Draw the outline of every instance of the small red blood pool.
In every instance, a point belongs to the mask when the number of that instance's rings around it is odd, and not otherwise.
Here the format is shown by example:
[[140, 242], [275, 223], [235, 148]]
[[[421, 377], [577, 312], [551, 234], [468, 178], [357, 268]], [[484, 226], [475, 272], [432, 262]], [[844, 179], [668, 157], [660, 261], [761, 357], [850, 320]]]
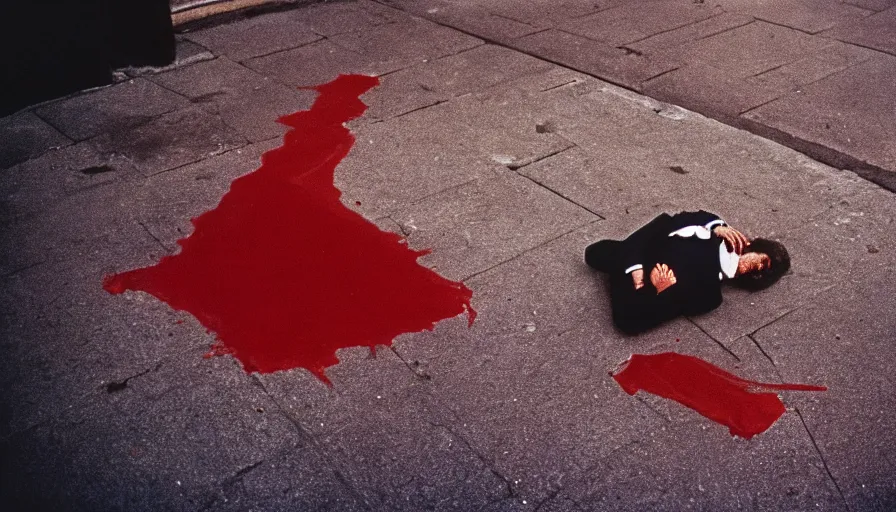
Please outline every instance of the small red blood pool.
[[449, 281], [416, 261], [428, 251], [412, 251], [399, 235], [383, 231], [342, 204], [334, 180], [335, 168], [354, 144], [354, 137], [343, 124], [360, 116], [367, 108], [359, 96], [379, 83], [375, 76], [341, 75], [333, 81], [313, 88], [319, 93], [311, 109], [284, 116], [278, 121], [290, 127], [282, 146], [263, 154], [260, 169], [234, 180], [217, 207], [192, 220], [195, 232], [178, 242], [181, 252], [163, 258], [155, 265], [105, 277], [103, 287], [115, 295], [131, 289], [147, 292], [177, 309], [189, 312], [218, 337], [213, 354], [233, 354], [248, 372], [267, 372], [304, 367], [326, 383], [325, 368], [337, 363], [336, 351], [341, 348], [389, 345], [399, 334], [432, 329], [437, 322], [466, 312], [471, 325], [476, 315], [470, 304], [472, 291], [461, 283]]
[[633, 395], [640, 390], [673, 400], [718, 423], [728, 426], [731, 435], [748, 439], [768, 429], [786, 410], [777, 394], [767, 390], [825, 391], [827, 387], [798, 384], [777, 384], [756, 382], [742, 379], [696, 357], [668, 352], [650, 355], [634, 354], [613, 377], [626, 393]]

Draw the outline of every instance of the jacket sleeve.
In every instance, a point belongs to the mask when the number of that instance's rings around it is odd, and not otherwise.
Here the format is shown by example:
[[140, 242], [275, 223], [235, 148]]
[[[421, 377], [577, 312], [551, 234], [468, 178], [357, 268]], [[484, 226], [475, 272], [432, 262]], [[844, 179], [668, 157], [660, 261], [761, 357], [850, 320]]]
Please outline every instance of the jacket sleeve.
[[625, 333], [631, 335], [641, 333], [678, 316], [681, 312], [682, 303], [673, 291], [676, 285], [658, 295], [655, 288], [649, 282], [642, 288], [638, 290], [633, 289], [629, 280], [624, 276], [618, 276], [613, 283], [612, 298], [612, 312], [614, 324]]
[[664, 237], [668, 235], [673, 217], [664, 213], [656, 217], [650, 222], [627, 237], [623, 244], [620, 256], [623, 270], [624, 268], [627, 274], [643, 266], [647, 260], [646, 253], [652, 243], [659, 237]]
[[692, 283], [689, 300], [684, 301], [684, 314], [690, 316], [698, 315], [706, 313], [715, 309], [721, 305], [723, 301], [721, 289], [721, 281], [715, 276], [708, 273], [703, 273], [696, 283]]

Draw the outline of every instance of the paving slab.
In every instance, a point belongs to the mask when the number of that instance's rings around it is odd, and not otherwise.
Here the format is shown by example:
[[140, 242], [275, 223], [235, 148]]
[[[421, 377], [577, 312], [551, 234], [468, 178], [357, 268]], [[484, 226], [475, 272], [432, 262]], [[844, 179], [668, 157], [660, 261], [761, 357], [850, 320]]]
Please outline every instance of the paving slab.
[[330, 81], [340, 74], [357, 74], [378, 75], [394, 70], [364, 57], [359, 53], [339, 46], [327, 39], [298, 48], [242, 62], [242, 64], [289, 87], [313, 86]]
[[[643, 92], [657, 99], [687, 108], [730, 123], [741, 114], [778, 98], [784, 92], [774, 86], [757, 81], [748, 81], [732, 76], [725, 71], [706, 65], [688, 65], [657, 77], [644, 84]], [[701, 92], [695, 94], [696, 89]]]
[[588, 2], [561, 0], [554, 1], [546, 0], [535, 0], [523, 3], [504, 0], [502, 1], [486, 1], [482, 2], [493, 13], [541, 27], [555, 26], [567, 20], [583, 17], [624, 3], [626, 0], [600, 0]]
[[657, 51], [706, 38], [753, 22], [756, 19], [751, 16], [743, 14], [725, 12], [720, 14], [715, 14], [705, 19], [670, 30], [664, 31], [643, 39], [627, 43], [625, 47], [644, 52]]
[[516, 18], [494, 13], [495, 5], [481, 5], [477, 3], [451, 3], [439, 0], [428, 0], [421, 2], [403, 1], [384, 2], [388, 5], [393, 5], [412, 13], [424, 15], [428, 19], [438, 23], [447, 25], [470, 34], [486, 38], [492, 41], [506, 41], [539, 31], [541, 27], [537, 24], [521, 21]]
[[218, 116], [212, 115], [197, 106], [165, 114], [147, 123], [133, 129], [105, 133], [91, 140], [90, 144], [102, 152], [122, 155], [134, 164], [146, 176], [168, 171], [177, 167], [238, 148], [246, 144], [246, 139], [229, 126]]
[[209, 49], [217, 55], [224, 55], [236, 61], [240, 61], [302, 46], [320, 40], [323, 36], [302, 23], [301, 10], [289, 10], [284, 12], [272, 13], [188, 33], [187, 38]]
[[365, 101], [369, 108], [364, 120], [372, 123], [376, 123], [409, 114], [419, 110], [434, 106], [449, 100], [453, 95], [435, 89], [422, 80], [417, 79], [421, 69], [428, 67], [428, 63], [385, 75], [380, 80], [380, 86], [365, 95]]
[[185, 96], [211, 113], [220, 116], [221, 120], [251, 142], [257, 142], [281, 136], [285, 133], [286, 127], [275, 121], [281, 116], [310, 107], [316, 95], [314, 91], [285, 86], [224, 57], [152, 77], [156, 83]]
[[[610, 508], [622, 510], [671, 510], [681, 506], [704, 504], [709, 508], [729, 509], [746, 508], [771, 508], [847, 510], [835, 487], [826, 476], [822, 460], [813, 452], [811, 441], [794, 443], [795, 437], [804, 433], [798, 419], [785, 415], [761, 441], [747, 444], [727, 439], [723, 459], [716, 453], [707, 452], [704, 442], [692, 442], [694, 437], [703, 437], [706, 433], [688, 438], [694, 432], [665, 432], [630, 443], [594, 467], [588, 479], [567, 490], [567, 494], [582, 495], [576, 501], [583, 510]], [[769, 472], [775, 472], [776, 478], [768, 479]], [[769, 442], [772, 438], [778, 439], [781, 444]]]
[[875, 57], [877, 53], [872, 50], [848, 44], [831, 44], [802, 58], [748, 78], [747, 82], [760, 84], [765, 87], [784, 92], [801, 92], [801, 88], [818, 81], [828, 76]]
[[[616, 87], [606, 86], [579, 97], [573, 89], [558, 89], [545, 92], [556, 99], [543, 101], [552, 106], [555, 132], [578, 147], [519, 169], [526, 175], [607, 218], [621, 218], [641, 208], [668, 204], [687, 209], [699, 204], [718, 213], [748, 232], [773, 224], [776, 228], [798, 224], [836, 201], [836, 196], [818, 185], [826, 175], [823, 167], [793, 153], [777, 151], [780, 147], [758, 137], [728, 137], [740, 131], [733, 129], [729, 132], [699, 115], [671, 109], [658, 102], [642, 102]], [[642, 129], [645, 122], [650, 124], [650, 130]], [[691, 206], [677, 200], [684, 197]]]
[[[237, 96], [248, 94], [270, 82], [271, 79], [254, 71], [243, 65], [225, 57], [218, 57], [210, 61], [203, 62], [191, 67], [174, 70], [149, 78], [153, 82], [165, 88], [180, 94], [196, 103], [207, 103], [221, 95], [226, 94]], [[312, 97], [314, 93], [309, 91], [307, 95]]]
[[118, 154], [101, 154], [88, 141], [52, 150], [42, 155], [5, 170], [5, 178], [0, 185], [0, 195], [9, 215], [3, 217], [4, 227], [8, 227], [17, 221], [53, 207], [65, 198], [119, 181], [132, 179], [138, 175], [137, 170], [130, 161]]
[[[892, 393], [885, 391], [891, 363], [889, 341], [895, 328], [890, 313], [894, 305], [886, 284], [869, 274], [850, 283], [840, 283], [813, 304], [769, 326], [756, 334], [756, 339], [775, 362], [785, 379], [792, 379], [796, 375], [827, 384], [828, 392], [802, 398], [796, 406], [828, 468], [850, 507], [855, 510], [884, 510], [890, 508], [896, 495], [891, 476], [894, 469], [891, 454], [895, 444]], [[877, 297], [870, 303], [863, 297]], [[892, 252], [888, 258], [892, 264]]]
[[[365, 407], [362, 413], [371, 415], [376, 421], [342, 425], [337, 440], [325, 445], [329, 451], [339, 454], [343, 462], [340, 469], [355, 490], [375, 509], [403, 509], [462, 510], [474, 508], [506, 496], [508, 491], [506, 482], [490, 468], [468, 441], [449, 427], [429, 418], [425, 411], [417, 410], [413, 413], [398, 410], [407, 403], [404, 393], [393, 393], [389, 396], [384, 394], [369, 397], [387, 404], [392, 401], [392, 414], [375, 407]], [[375, 425], [390, 425], [386, 433]]]
[[145, 123], [154, 117], [183, 107], [188, 104], [186, 99], [143, 78], [136, 78], [131, 80], [46, 104], [34, 109], [35, 114], [71, 139], [77, 141], [88, 139], [101, 133], [118, 131]]
[[569, 147], [570, 143], [553, 133], [538, 133], [537, 126], [544, 118], [525, 107], [532, 107], [538, 100], [537, 96], [513, 87], [505, 87], [468, 95], [383, 122], [357, 126], [355, 134], [357, 141], [353, 151], [338, 167], [335, 179], [338, 188], [343, 191], [343, 203], [372, 219], [383, 217], [411, 203], [446, 189], [460, 185], [478, 177], [491, 175], [495, 166], [522, 165]]
[[[830, 51], [826, 42], [792, 29], [758, 21], [713, 35], [651, 53], [655, 58], [672, 60], [682, 63], [681, 67], [653, 79], [643, 85], [644, 92], [650, 96], [719, 118], [733, 124], [740, 114], [777, 98], [788, 91], [789, 84], [783, 80], [762, 80], [756, 76], [787, 66], [791, 62], [812, 57], [828, 62]], [[809, 78], [799, 75], [798, 82], [808, 83]], [[840, 49], [841, 54], [850, 52]], [[828, 68], [838, 66], [832, 63]], [[824, 76], [824, 69], [818, 73]]]
[[[140, 228], [135, 229], [129, 224], [134, 219], [130, 212], [114, 212], [107, 208], [97, 208], [98, 204], [111, 201], [115, 204], [127, 203], [122, 197], [126, 189], [129, 193], [133, 186], [132, 181], [123, 175], [105, 177], [96, 183], [78, 187], [70, 194], [61, 193], [50, 197], [47, 204], [41, 205], [34, 204], [46, 197], [32, 192], [31, 187], [35, 185], [39, 186], [40, 180], [24, 180], [18, 183], [16, 194], [23, 199], [19, 202], [13, 203], [3, 228], [10, 236], [9, 240], [20, 240], [15, 244], [6, 244], [2, 247], [5, 257], [2, 261], [8, 265], [2, 275], [12, 274], [15, 269], [25, 269], [40, 262], [67, 262], [101, 259], [101, 254], [88, 248], [90, 242], [106, 241], [105, 237], [128, 233], [138, 233]], [[62, 222], [72, 217], [84, 220], [74, 229]], [[51, 180], [59, 175], [48, 172], [41, 177]], [[121, 248], [115, 252], [118, 257], [127, 253], [127, 249]], [[17, 211], [18, 205], [22, 205], [27, 210]]]
[[[560, 88], [573, 88], [577, 95], [583, 95], [595, 88], [599, 88], [598, 84], [605, 84], [573, 69], [555, 65], [543, 72], [535, 74], [527, 74], [509, 80], [502, 85], [510, 89], [514, 89], [527, 93], [541, 93]], [[545, 121], [541, 127], [536, 126], [536, 131], [542, 131], [548, 133], [553, 129], [548, 118], [544, 116]], [[545, 112], [541, 111], [540, 115], [545, 116]]]
[[848, 0], [842, 3], [856, 6], [865, 9], [876, 11], [882, 11], [894, 6], [896, 6], [896, 0]]
[[458, 53], [482, 44], [481, 40], [443, 26], [418, 18], [410, 18], [387, 25], [373, 27], [369, 30], [344, 33], [328, 38], [336, 45], [360, 54], [368, 61], [375, 62], [386, 70], [393, 71], [426, 61]]
[[223, 482], [222, 488], [209, 501], [211, 510], [242, 511], [262, 503], [271, 510], [303, 510], [342, 511], [369, 510], [369, 505], [345, 480], [345, 475], [333, 468], [331, 462], [312, 448], [284, 451], [277, 456], [268, 458], [228, 481]]
[[514, 87], [490, 89], [458, 98], [453, 101], [415, 112], [400, 119], [404, 128], [423, 130], [438, 123], [440, 138], [451, 137], [460, 143], [455, 151], [469, 153], [491, 165], [498, 164], [514, 169], [568, 148], [573, 144], [555, 133], [537, 128], [545, 121], [541, 96], [536, 92], [530, 92]]
[[807, 257], [803, 258], [802, 271], [826, 279], [830, 286], [840, 282], [849, 282], [865, 272], [884, 271], [891, 253], [887, 247], [892, 244], [894, 219], [892, 201], [887, 192], [877, 187], [870, 186], [866, 183], [856, 183], [862, 189], [849, 194], [843, 194], [842, 199], [830, 209], [803, 226], [789, 230], [783, 238], [794, 247], [794, 251], [810, 255], [823, 248], [825, 252], [825, 258]]
[[755, 22], [663, 51], [658, 54], [689, 64], [698, 64], [702, 66], [709, 66], [725, 72], [726, 76], [736, 79], [755, 75], [794, 60], [819, 49], [828, 43], [823, 39], [815, 38], [797, 30], [761, 21]]
[[[583, 264], [576, 248], [601, 222], [535, 249], [467, 282], [477, 293], [474, 305], [479, 312], [478, 326], [468, 330], [457, 324], [439, 326], [435, 332], [424, 334], [420, 342], [409, 339], [398, 343], [396, 350], [429, 376], [431, 392], [444, 408], [451, 426], [465, 436], [494, 467], [509, 480], [519, 507], [524, 500], [533, 507], [563, 471], [573, 471], [571, 462], [608, 450], [608, 443], [599, 441], [602, 430], [617, 430], [635, 411], [605, 425], [588, 419], [596, 408], [608, 406], [591, 395], [612, 388], [601, 385], [602, 363], [591, 360], [603, 345], [600, 341], [613, 328], [603, 324], [588, 327], [584, 338], [571, 335], [583, 311], [597, 313], [604, 304], [591, 272]], [[525, 285], [537, 276], [556, 280], [558, 287], [547, 288]], [[465, 395], [457, 383], [473, 379], [479, 392]], [[554, 453], [546, 457], [539, 439], [555, 439], [549, 444]], [[513, 426], [527, 424], [522, 430]]]
[[[885, 273], [893, 254], [886, 248], [893, 243], [892, 228], [895, 219], [888, 210], [876, 213], [871, 204], [889, 204], [888, 193], [862, 182], [857, 184], [869, 189], [855, 194], [844, 194], [842, 201], [807, 224], [783, 234], [780, 238], [788, 248], [794, 263], [790, 274], [784, 277], [779, 285], [784, 289], [785, 297], [774, 297], [767, 293], [750, 294], [746, 298], [744, 291], [731, 295], [732, 301], [727, 300], [719, 310], [725, 316], [704, 316], [696, 321], [708, 332], [727, 344], [741, 332], [753, 337], [765, 331], [767, 326], [774, 325], [807, 308], [811, 308], [822, 298], [843, 286], [872, 274]], [[779, 314], [769, 319], [768, 315], [763, 320], [755, 313], [765, 307], [773, 315], [776, 307]], [[722, 322], [721, 318], [735, 318], [730, 322]], [[824, 251], [824, 257], [819, 257], [819, 251]]]
[[[383, 77], [381, 85], [366, 95], [365, 100], [369, 106], [367, 117], [375, 122], [404, 114], [442, 102], [455, 97], [486, 89], [507, 82], [545, 73], [557, 68], [551, 64], [495, 45], [484, 44], [463, 52], [389, 74]], [[493, 65], [497, 60], [503, 63], [497, 71]]]
[[673, 70], [680, 66], [677, 62], [668, 58], [656, 59], [595, 40], [554, 29], [550, 29], [514, 40], [512, 46], [516, 49], [606, 80], [618, 84], [624, 84], [630, 86], [636, 90], [640, 90], [640, 83]]
[[[4, 260], [18, 269], [4, 275], [4, 286], [11, 294], [4, 297], [3, 309], [12, 317], [10, 340], [12, 349], [4, 363], [7, 390], [31, 400], [33, 406], [15, 409], [5, 416], [10, 432], [22, 431], [36, 424], [52, 420], [72, 404], [101, 388], [104, 380], [127, 378], [197, 342], [206, 347], [210, 340], [199, 331], [173, 328], [178, 316], [162, 304], [151, 303], [139, 308], [127, 307], [127, 301], [116, 301], [101, 289], [102, 276], [117, 270], [115, 260], [128, 268], [149, 265], [162, 254], [160, 246], [131, 214], [129, 196], [133, 186], [132, 181], [116, 180], [97, 187], [86, 188], [40, 212], [21, 219], [3, 231], [15, 245], [3, 244]], [[121, 320], [111, 323], [97, 320], [96, 311], [103, 311], [102, 318]]]
[[624, 46], [651, 36], [705, 20], [721, 13], [717, 8], [709, 4], [678, 0], [631, 2], [564, 23], [558, 27], [565, 31], [603, 42], [615, 47]]
[[216, 207], [223, 196], [229, 189], [232, 181], [239, 177], [254, 171], [260, 167], [262, 153], [280, 145], [279, 139], [247, 146], [179, 168], [171, 172], [160, 173], [152, 176], [135, 187], [132, 193], [140, 221], [148, 233], [171, 254], [178, 250], [177, 241], [193, 233], [192, 219]]
[[68, 145], [71, 141], [51, 126], [28, 110], [0, 119], [0, 136], [4, 140], [4, 144], [0, 151], [0, 169], [6, 169], [20, 162], [37, 157], [49, 150]]
[[452, 150], [457, 145], [440, 132], [414, 129], [408, 130], [389, 122], [355, 125], [353, 132], [357, 140], [351, 152], [337, 167], [335, 178], [336, 185], [342, 192], [342, 203], [370, 219], [379, 219], [402, 207], [446, 189], [463, 184], [491, 172], [488, 164], [475, 154]]
[[[167, 508], [185, 509], [205, 506], [225, 476], [237, 475], [264, 460], [268, 453], [303, 444], [296, 435], [294, 425], [278, 413], [270, 398], [256, 386], [233, 384], [250, 379], [232, 359], [202, 359], [200, 350], [194, 350], [190, 357], [160, 365], [150, 372], [130, 378], [123, 389], [109, 393], [103, 385], [92, 391], [88, 407], [65, 407], [59, 422], [52, 426], [43, 425], [6, 440], [6, 455], [12, 457], [4, 465], [4, 489], [11, 492], [15, 485], [18, 496], [28, 491], [41, 498], [40, 503], [54, 503], [76, 510], [116, 507], [154, 508], [163, 505]], [[34, 459], [32, 452], [39, 445], [44, 456]], [[73, 485], [81, 487], [77, 496], [71, 496]], [[53, 484], [42, 480], [54, 474]]]
[[[583, 264], [583, 247], [598, 237], [605, 236], [608, 228], [603, 221], [598, 221], [565, 235], [506, 263], [467, 280], [466, 284], [474, 289], [476, 296], [473, 304], [479, 313], [475, 339], [477, 344], [493, 344], [506, 337], [514, 337], [522, 333], [532, 342], [540, 340], [543, 335], [549, 338], [580, 325], [587, 325], [595, 335], [614, 332], [611, 322], [591, 322], [595, 318], [610, 318], [609, 300], [600, 277]], [[402, 344], [401, 352], [408, 355], [410, 350], [420, 353], [431, 353], [426, 359], [435, 359], [433, 355], [446, 350], [467, 350], [464, 343], [451, 342], [447, 346], [438, 343]], [[519, 288], [522, 284], [541, 277], [554, 281], [558, 286], [527, 290], [524, 294]], [[446, 356], [438, 364], [463, 365], [465, 358]], [[445, 332], [458, 335], [465, 340], [472, 338], [466, 329], [459, 333], [445, 325]], [[477, 346], [470, 346], [468, 350], [475, 351]], [[649, 343], [642, 340], [636, 342]]]
[[885, 52], [891, 55], [896, 55], [896, 5], [886, 10], [854, 22], [837, 26], [821, 35], [832, 38]]
[[[379, 349], [375, 357], [366, 349], [344, 349], [339, 352], [340, 366], [329, 369], [327, 373], [334, 386], [329, 388], [306, 372], [284, 372], [262, 377], [265, 387], [294, 422], [311, 435], [331, 467], [351, 489], [353, 495], [369, 508], [410, 509], [466, 509], [500, 497], [506, 493], [506, 485], [470, 447], [464, 439], [460, 439], [441, 418], [445, 412], [429, 399], [426, 381], [417, 374], [392, 350]], [[387, 433], [379, 425], [390, 425]]]
[[309, 5], [308, 7], [291, 11], [290, 18], [298, 21], [305, 27], [318, 34], [329, 37], [342, 33], [369, 29], [371, 27], [391, 23], [404, 16], [404, 14], [381, 6], [378, 2], [362, 0], [357, 2], [338, 2], [325, 5]]
[[896, 69], [896, 57], [879, 55], [805, 87], [798, 93], [792, 93], [746, 113], [744, 117], [857, 157], [865, 162], [887, 169], [896, 168], [896, 151], [888, 142], [896, 138], [896, 105], [888, 79]]
[[734, 12], [746, 13], [762, 20], [796, 29], [811, 34], [815, 34], [839, 25], [847, 24], [873, 14], [872, 10], [859, 7], [859, 2], [841, 2], [834, 0], [798, 0], [782, 5], [776, 5], [765, 2], [745, 2], [741, 0], [719, 0], [716, 4], [722, 8]]
[[[552, 27], [567, 20], [585, 16], [622, 2], [618, 0], [603, 0], [596, 2], [583, 2], [575, 0], [535, 0], [523, 3], [505, 0], [482, 0], [461, 2], [446, 0], [383, 0], [383, 3], [417, 15], [440, 20], [452, 26], [456, 23], [464, 23], [466, 29], [473, 33], [496, 34], [500, 37], [512, 37], [515, 31], [526, 30], [523, 25], [540, 29]], [[507, 21], [503, 27], [499, 27], [500, 17]], [[480, 19], [469, 19], [479, 14]]]
[[[540, 59], [524, 55], [508, 49], [489, 44], [485, 44], [455, 55], [436, 60], [427, 65], [413, 68], [417, 74], [416, 78], [423, 85], [436, 91], [455, 96], [459, 96], [476, 91], [481, 91], [509, 81], [544, 73], [557, 67]], [[501, 62], [499, 69], [493, 69], [494, 62]]]
[[463, 279], [499, 264], [584, 224], [601, 218], [508, 169], [492, 177], [485, 177], [432, 196], [391, 214], [391, 218], [408, 231], [407, 239], [410, 246], [432, 248], [433, 254], [422, 257], [420, 262], [450, 279]]

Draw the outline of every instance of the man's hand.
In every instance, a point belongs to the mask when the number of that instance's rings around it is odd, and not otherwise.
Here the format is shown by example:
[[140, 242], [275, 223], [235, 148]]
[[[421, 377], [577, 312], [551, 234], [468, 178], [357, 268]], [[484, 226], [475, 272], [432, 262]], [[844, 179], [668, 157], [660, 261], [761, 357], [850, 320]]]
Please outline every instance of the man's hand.
[[644, 273], [643, 269], [638, 269], [631, 272], [632, 280], [633, 278], [634, 288], [637, 290], [644, 286]]
[[741, 233], [737, 230], [728, 226], [717, 226], [712, 230], [715, 234], [724, 240], [729, 250], [734, 252], [739, 255], [743, 254], [744, 250], [750, 243], [746, 236]]
[[677, 281], [673, 271], [665, 264], [660, 264], [658, 263], [652, 270], [650, 274], [650, 280], [656, 289], [658, 294], [675, 284]]

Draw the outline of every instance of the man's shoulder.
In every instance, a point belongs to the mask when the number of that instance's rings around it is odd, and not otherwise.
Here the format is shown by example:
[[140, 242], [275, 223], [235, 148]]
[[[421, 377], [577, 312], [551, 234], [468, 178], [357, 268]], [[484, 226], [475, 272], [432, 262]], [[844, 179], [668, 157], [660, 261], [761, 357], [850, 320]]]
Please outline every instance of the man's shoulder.
[[714, 213], [701, 209], [699, 210], [688, 210], [670, 214], [673, 218], [684, 217], [718, 217], [718, 215]]
[[705, 226], [712, 222], [720, 219], [719, 215], [703, 210], [697, 211], [685, 211], [677, 213], [671, 216], [671, 225], [677, 228], [693, 225]]

